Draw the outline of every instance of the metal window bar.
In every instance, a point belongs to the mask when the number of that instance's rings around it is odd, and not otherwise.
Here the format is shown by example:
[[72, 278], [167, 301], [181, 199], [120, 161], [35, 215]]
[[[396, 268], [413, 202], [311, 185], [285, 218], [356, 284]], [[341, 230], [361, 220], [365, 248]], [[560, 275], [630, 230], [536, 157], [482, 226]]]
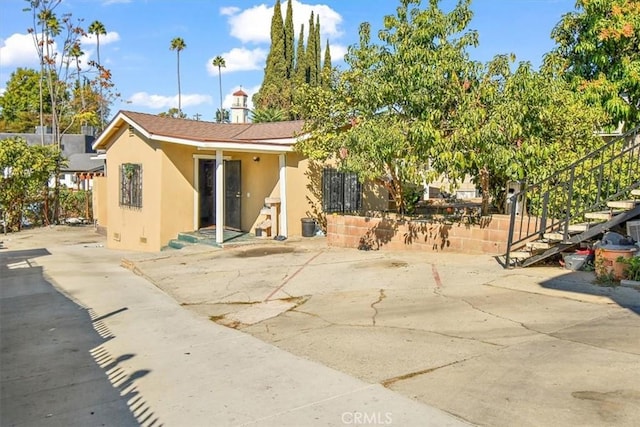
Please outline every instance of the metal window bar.
[[329, 213], [337, 213], [354, 212], [361, 209], [362, 199], [362, 186], [356, 174], [352, 173], [339, 172], [338, 170], [330, 168], [323, 169], [322, 184], [322, 207], [324, 212]]
[[142, 208], [142, 164], [125, 163], [120, 165], [120, 206], [136, 208]]

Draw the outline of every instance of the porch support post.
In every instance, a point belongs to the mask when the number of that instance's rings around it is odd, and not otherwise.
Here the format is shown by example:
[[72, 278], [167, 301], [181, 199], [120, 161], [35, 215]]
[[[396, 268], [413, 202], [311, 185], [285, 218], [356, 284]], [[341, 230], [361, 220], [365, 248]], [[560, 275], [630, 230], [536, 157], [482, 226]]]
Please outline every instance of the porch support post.
[[194, 178], [193, 201], [193, 230], [197, 231], [199, 227], [199, 182], [199, 159], [196, 157], [194, 157]]
[[216, 218], [215, 222], [216, 232], [216, 243], [222, 244], [224, 239], [224, 226], [225, 222], [224, 213], [224, 169], [223, 150], [216, 150], [216, 186], [215, 190], [216, 210]]
[[279, 234], [285, 237], [288, 237], [288, 229], [287, 224], [288, 220], [287, 213], [287, 203], [286, 180], [286, 154], [279, 154], [279, 182], [280, 198], [281, 202], [280, 207], [279, 230]]

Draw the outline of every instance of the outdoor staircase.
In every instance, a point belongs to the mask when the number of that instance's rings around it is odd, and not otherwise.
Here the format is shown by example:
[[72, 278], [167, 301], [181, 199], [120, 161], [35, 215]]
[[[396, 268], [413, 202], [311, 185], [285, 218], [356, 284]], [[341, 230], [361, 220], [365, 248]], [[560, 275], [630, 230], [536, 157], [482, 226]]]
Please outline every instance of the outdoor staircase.
[[596, 239], [601, 234], [640, 216], [640, 126], [610, 141], [602, 147], [538, 183], [526, 186], [522, 191], [510, 195], [510, 223], [506, 253], [498, 259], [505, 268], [530, 266], [558, 254], [571, 249], [583, 242]]

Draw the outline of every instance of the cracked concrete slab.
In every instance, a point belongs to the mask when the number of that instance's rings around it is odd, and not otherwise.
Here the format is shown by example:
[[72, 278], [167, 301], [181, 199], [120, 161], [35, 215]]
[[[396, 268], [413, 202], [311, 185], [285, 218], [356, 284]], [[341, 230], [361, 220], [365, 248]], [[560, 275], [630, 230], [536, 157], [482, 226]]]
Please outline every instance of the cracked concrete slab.
[[[635, 426], [639, 415], [637, 379], [640, 375], [640, 291], [595, 286], [593, 273], [573, 272], [550, 266], [505, 271], [489, 256], [434, 253], [363, 251], [326, 247], [314, 239], [314, 245], [291, 241], [283, 243], [295, 247], [293, 251], [244, 258], [229, 249], [183, 255], [157, 254], [157, 261], [150, 255], [131, 262], [148, 279], [207, 322], [210, 316], [224, 316], [249, 308], [251, 302], [264, 313], [255, 312], [254, 325], [236, 323], [241, 331], [303, 358], [316, 361], [372, 384], [383, 385], [407, 397], [455, 415], [475, 424], [502, 426], [564, 425], [569, 426], [598, 425]], [[268, 304], [259, 306], [264, 300], [305, 297], [307, 301], [271, 317]], [[291, 422], [286, 414], [280, 419]], [[149, 333], [163, 333], [150, 328]]]
[[298, 302], [282, 300], [271, 300], [253, 304], [251, 304], [239, 310], [230, 312], [224, 316], [224, 322], [238, 323], [244, 325], [252, 325], [275, 317], [291, 309], [297, 305]]
[[[463, 362], [393, 384], [390, 388], [421, 401], [427, 401], [446, 411], [485, 425], [500, 426], [514, 425], [523, 426], [557, 425], [570, 426], [636, 425], [640, 402], [637, 380], [640, 376], [640, 367], [637, 355], [616, 352], [550, 337], [534, 342], [528, 342], [485, 354]], [[578, 393], [592, 392], [595, 399], [588, 399]]]

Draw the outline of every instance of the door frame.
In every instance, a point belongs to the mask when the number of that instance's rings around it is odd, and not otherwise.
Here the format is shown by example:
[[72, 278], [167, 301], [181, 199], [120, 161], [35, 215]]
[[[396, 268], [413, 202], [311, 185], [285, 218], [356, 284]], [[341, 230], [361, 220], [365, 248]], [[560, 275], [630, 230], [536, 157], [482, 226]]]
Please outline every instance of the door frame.
[[[200, 160], [217, 160], [217, 156], [214, 154], [193, 154], [193, 226], [193, 230], [197, 231], [199, 229], [200, 211], [199, 188], [200, 184], [199, 173], [199, 164]], [[214, 188], [214, 200], [216, 200], [216, 210], [217, 208], [217, 175], [214, 180], [215, 183]], [[221, 160], [232, 160], [232, 156], [223, 156]], [[213, 212], [217, 222], [218, 215], [216, 211]], [[214, 175], [216, 172], [217, 166], [214, 170]]]

